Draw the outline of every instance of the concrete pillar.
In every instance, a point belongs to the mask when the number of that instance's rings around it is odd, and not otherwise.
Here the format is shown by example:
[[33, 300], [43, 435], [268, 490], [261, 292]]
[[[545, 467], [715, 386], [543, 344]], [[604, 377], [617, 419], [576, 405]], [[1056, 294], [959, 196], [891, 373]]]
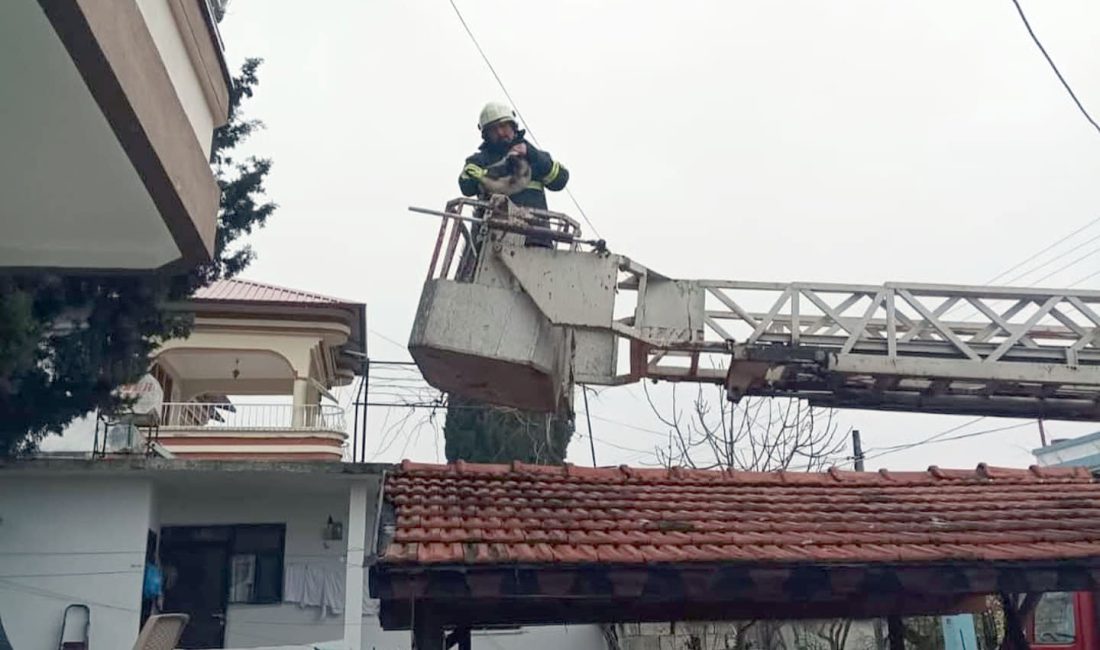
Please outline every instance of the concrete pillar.
[[887, 619], [888, 628], [889, 646], [890, 650], [905, 650], [905, 643], [904, 636], [905, 628], [903, 620], [901, 616], [889, 616]]
[[292, 426], [297, 427], [305, 426], [306, 420], [306, 407], [309, 403], [309, 389], [310, 387], [308, 379], [303, 377], [295, 377], [293, 384], [293, 405]]
[[1020, 609], [1016, 597], [1007, 593], [1001, 593], [1002, 606], [1005, 618], [1005, 632], [1000, 649], [1021, 650], [1029, 650], [1030, 644], [1026, 636]]
[[349, 506], [346, 531], [346, 582], [344, 612], [344, 643], [348, 650], [360, 650], [362, 642], [362, 614], [365, 596], [364, 589], [364, 560], [368, 537], [367, 533], [369, 481], [363, 480], [352, 483], [349, 492]]
[[444, 641], [444, 630], [438, 616], [431, 607], [421, 602], [413, 604], [413, 620], [412, 624], [413, 640], [413, 650], [446, 650], [446, 645]]
[[321, 394], [316, 385], [311, 381], [309, 384], [307, 394], [307, 404], [310, 408], [306, 409], [305, 426], [312, 427], [316, 427], [318, 423], [319, 419], [321, 398]]
[[445, 637], [445, 645], [448, 649], [457, 645], [457, 650], [472, 650], [471, 631], [470, 627], [463, 627], [454, 630], [451, 634]]

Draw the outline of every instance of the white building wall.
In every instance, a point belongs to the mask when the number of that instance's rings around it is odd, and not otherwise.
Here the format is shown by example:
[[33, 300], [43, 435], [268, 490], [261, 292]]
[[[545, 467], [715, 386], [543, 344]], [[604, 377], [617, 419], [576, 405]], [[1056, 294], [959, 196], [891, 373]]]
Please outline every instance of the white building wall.
[[[348, 505], [348, 493], [300, 493], [284, 488], [227, 494], [232, 488], [210, 491], [197, 486], [195, 490], [173, 490], [161, 492], [159, 503], [160, 526], [277, 523], [286, 524], [285, 562], [343, 563], [344, 542], [329, 542], [327, 549], [321, 534], [329, 516], [346, 524]], [[343, 639], [343, 616], [320, 616], [319, 610], [285, 603], [277, 605], [230, 605], [227, 612], [225, 643], [228, 649], [300, 644]]]
[[[471, 636], [473, 650], [606, 650], [607, 646], [599, 627], [595, 625], [559, 625], [554, 626], [526, 627], [514, 630], [474, 631]], [[361, 650], [409, 650], [412, 646], [411, 632], [405, 631], [383, 631], [376, 616], [363, 618], [363, 639]]]
[[[320, 533], [329, 516], [344, 523], [347, 533], [348, 493], [297, 493], [283, 486], [252, 494], [245, 491], [229, 496], [226, 489], [210, 490], [197, 488], [193, 490], [167, 490], [158, 495], [158, 515], [161, 526], [219, 524], [286, 523], [286, 562], [342, 562], [345, 542], [331, 542], [326, 549]], [[239, 649], [292, 646], [343, 639], [344, 616], [320, 616], [319, 610], [285, 603], [278, 605], [230, 605], [227, 613], [226, 648]], [[492, 650], [605, 650], [602, 634], [596, 625], [526, 628], [516, 631], [474, 633], [474, 647]], [[387, 632], [382, 629], [374, 612], [362, 616], [362, 650], [407, 650], [412, 646], [409, 632]], [[368, 491], [368, 534], [374, 527], [377, 490]]]
[[214, 126], [214, 117], [204, 94], [198, 73], [195, 69], [182, 37], [168, 0], [138, 0], [139, 7], [178, 96], [205, 156], [210, 156]]
[[129, 649], [138, 635], [146, 539], [152, 505], [152, 488], [146, 479], [26, 478], [4, 477], [0, 479], [0, 616], [13, 647], [19, 650], [57, 650], [63, 609], [71, 603], [86, 603], [91, 609], [90, 642], [94, 648]]

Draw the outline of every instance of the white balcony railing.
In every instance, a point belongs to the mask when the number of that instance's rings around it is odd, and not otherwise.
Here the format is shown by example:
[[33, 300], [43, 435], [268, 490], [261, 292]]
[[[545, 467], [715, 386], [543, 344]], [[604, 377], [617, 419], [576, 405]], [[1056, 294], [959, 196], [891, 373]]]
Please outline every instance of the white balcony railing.
[[165, 429], [205, 429], [230, 431], [237, 430], [300, 430], [345, 433], [347, 428], [344, 410], [336, 405], [315, 405], [297, 406], [286, 404], [218, 404], [198, 402], [180, 403], [163, 403], [160, 414], [160, 428]]

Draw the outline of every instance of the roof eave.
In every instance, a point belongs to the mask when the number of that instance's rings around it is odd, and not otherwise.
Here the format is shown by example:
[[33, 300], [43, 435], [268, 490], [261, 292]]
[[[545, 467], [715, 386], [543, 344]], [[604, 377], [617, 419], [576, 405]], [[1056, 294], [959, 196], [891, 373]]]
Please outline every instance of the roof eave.
[[411, 602], [443, 604], [434, 614], [443, 617], [442, 624], [471, 626], [647, 622], [678, 620], [730, 620], [848, 618], [953, 614], [973, 610], [976, 600], [1006, 588], [1025, 593], [1055, 591], [1093, 591], [1098, 585], [1100, 558], [1091, 557], [1071, 560], [995, 562], [781, 564], [769, 563], [702, 563], [662, 565], [616, 566], [595, 564], [566, 566], [484, 565], [374, 565], [370, 571], [370, 594], [382, 602], [380, 617], [384, 630], [407, 629], [412, 619]]

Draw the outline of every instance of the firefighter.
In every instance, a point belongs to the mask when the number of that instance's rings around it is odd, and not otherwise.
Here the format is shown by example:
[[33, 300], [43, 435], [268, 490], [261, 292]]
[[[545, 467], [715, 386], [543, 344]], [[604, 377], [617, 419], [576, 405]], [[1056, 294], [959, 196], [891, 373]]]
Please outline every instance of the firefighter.
[[[459, 179], [459, 186], [464, 196], [487, 195], [495, 193], [505, 193], [517, 206], [541, 209], [547, 209], [545, 190], [559, 191], [565, 188], [569, 178], [569, 171], [547, 153], [536, 148], [525, 140], [525, 131], [519, 129], [514, 110], [505, 104], [490, 102], [482, 109], [478, 124], [483, 139], [478, 152], [468, 157]], [[552, 242], [530, 237], [527, 245], [550, 247]]]

